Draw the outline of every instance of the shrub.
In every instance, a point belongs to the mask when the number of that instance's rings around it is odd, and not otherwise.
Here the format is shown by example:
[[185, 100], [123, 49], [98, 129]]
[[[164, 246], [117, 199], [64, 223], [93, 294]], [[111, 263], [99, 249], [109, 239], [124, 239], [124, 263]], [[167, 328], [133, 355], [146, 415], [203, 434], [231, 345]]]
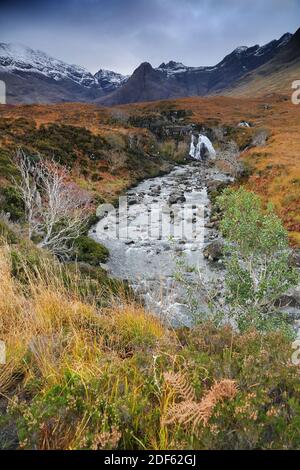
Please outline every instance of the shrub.
[[[20, 445], [24, 448], [53, 450], [54, 449], [91, 449], [95, 450], [117, 448], [121, 435], [118, 429], [119, 418], [115, 407], [109, 404], [103, 396], [103, 380], [95, 379], [86, 382], [81, 375], [67, 370], [63, 373], [62, 382], [54, 385], [46, 392], [36, 395], [28, 407], [24, 402], [14, 408], [22, 414], [18, 421]], [[88, 430], [84, 430], [84, 423], [88, 423]], [[36, 426], [36, 422], [40, 424], [39, 430]]]
[[2, 190], [1, 193], [2, 199], [3, 197], [2, 209], [5, 213], [9, 213], [10, 219], [15, 222], [16, 221], [23, 221], [25, 213], [24, 204], [21, 196], [18, 190], [13, 186], [8, 186]]
[[15, 232], [9, 225], [6, 220], [0, 219], [0, 243], [5, 242], [10, 244], [14, 244], [18, 242], [19, 238]]
[[167, 141], [163, 143], [160, 148], [161, 154], [164, 158], [171, 159], [173, 159], [175, 153], [176, 147], [176, 145], [174, 141]]
[[253, 325], [259, 328], [276, 327], [282, 323], [275, 306], [276, 301], [291, 287], [297, 285], [299, 278], [297, 271], [289, 265], [290, 252], [288, 244], [288, 235], [281, 221], [275, 214], [270, 206], [267, 210], [263, 210], [259, 197], [241, 187], [239, 190], [226, 189], [218, 199], [218, 204], [224, 214], [220, 227], [226, 240], [225, 250], [227, 254], [226, 263], [227, 272], [226, 276], [227, 300], [233, 309], [232, 313], [241, 329], [247, 328]]
[[93, 266], [99, 266], [100, 263], [105, 263], [109, 255], [107, 248], [94, 240], [87, 236], [81, 236], [76, 240], [74, 249], [76, 258], [78, 262], [83, 262], [88, 263]]

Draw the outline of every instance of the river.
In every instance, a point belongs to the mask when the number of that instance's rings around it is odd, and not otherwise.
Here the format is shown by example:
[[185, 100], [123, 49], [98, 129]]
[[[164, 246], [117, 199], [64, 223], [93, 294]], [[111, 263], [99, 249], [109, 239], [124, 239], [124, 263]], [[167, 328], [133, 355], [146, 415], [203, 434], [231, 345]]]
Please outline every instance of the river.
[[89, 234], [109, 249], [110, 255], [106, 267], [109, 274], [116, 278], [126, 280], [146, 307], [174, 326], [189, 325], [195, 320], [194, 316], [207, 311], [208, 305], [207, 291], [222, 275], [221, 265], [209, 263], [203, 256], [203, 251], [207, 244], [219, 237], [218, 232], [209, 225], [211, 206], [207, 192], [207, 181], [225, 181], [230, 179], [213, 167], [200, 162], [194, 162], [181, 166], [176, 166], [169, 174], [145, 180], [127, 192], [125, 201], [127, 205], [126, 210], [108, 210]]

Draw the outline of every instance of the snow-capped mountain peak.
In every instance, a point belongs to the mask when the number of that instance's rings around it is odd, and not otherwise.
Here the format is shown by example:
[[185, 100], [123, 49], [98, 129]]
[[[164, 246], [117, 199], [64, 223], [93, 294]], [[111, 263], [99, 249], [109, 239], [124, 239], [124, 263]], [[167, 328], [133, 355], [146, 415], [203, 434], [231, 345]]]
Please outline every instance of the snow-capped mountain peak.
[[8, 103], [55, 102], [73, 101], [115, 104], [188, 96], [204, 96], [225, 90], [244, 76], [263, 66], [281, 54], [284, 60], [289, 57], [298, 57], [299, 53], [298, 42], [299, 32], [294, 35], [287, 33], [278, 39], [261, 46], [257, 44], [249, 47], [240, 46], [226, 56], [215, 66], [208, 66], [192, 67], [173, 60], [161, 64], [155, 70], [148, 62], [143, 62], [130, 77], [102, 68], [94, 75], [84, 68], [76, 65], [72, 65], [54, 58], [43, 52], [20, 45], [14, 44], [0, 43], [0, 79], [6, 83]]
[[236, 48], [233, 52], [233, 53], [237, 54], [241, 54], [247, 51], [248, 49], [248, 47], [246, 46], [240, 46]]
[[164, 63], [164, 62], [157, 68], [165, 70], [168, 69], [175, 70], [188, 68], [185, 65], [180, 62], [177, 62], [172, 60], [167, 63]]
[[294, 36], [290, 33], [285, 33], [279, 40], [279, 45], [278, 43], [277, 47], [281, 47], [284, 46], [289, 43], [291, 39]]
[[119, 73], [109, 70], [104, 69], [100, 69], [94, 76], [94, 77], [97, 81], [104, 91], [108, 92], [113, 91], [121, 86], [128, 80], [129, 76], [125, 76]]
[[5, 69], [6, 72], [21, 73], [28, 72], [40, 74], [57, 81], [67, 79], [69, 79], [82, 86], [89, 87], [96, 84], [93, 75], [84, 68], [76, 65], [70, 65], [60, 60], [56, 59], [41, 51], [32, 49], [23, 45], [17, 44], [0, 43], [0, 69]]
[[180, 62], [176, 62], [171, 60], [167, 63], [161, 63], [157, 69], [157, 70], [163, 72], [168, 75], [172, 75], [177, 73], [181, 73], [186, 71], [190, 68]]
[[129, 78], [112, 71], [101, 69], [94, 75], [83, 67], [72, 64], [68, 64], [63, 61], [52, 57], [44, 52], [27, 47], [20, 44], [0, 43], [0, 70], [22, 76], [27, 73], [40, 74], [57, 82], [70, 80], [76, 84], [89, 89], [90, 88], [101, 90], [105, 92], [113, 91], [123, 84]]

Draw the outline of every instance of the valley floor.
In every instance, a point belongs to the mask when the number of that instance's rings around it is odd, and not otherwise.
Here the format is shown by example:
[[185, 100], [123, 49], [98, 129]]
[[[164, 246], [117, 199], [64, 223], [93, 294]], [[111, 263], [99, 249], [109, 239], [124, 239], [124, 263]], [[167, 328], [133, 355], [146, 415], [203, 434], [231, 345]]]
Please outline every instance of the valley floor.
[[[194, 98], [109, 108], [75, 104], [0, 107], [0, 194], [3, 214], [0, 223], [0, 338], [6, 346], [6, 362], [0, 366], [0, 448], [21, 449], [250, 449], [300, 449], [299, 419], [300, 413], [300, 395], [299, 366], [293, 359], [293, 332], [289, 320], [278, 324], [276, 315], [265, 318], [264, 301], [269, 292], [282, 295], [286, 286], [296, 285], [297, 275], [288, 258], [288, 238], [279, 219], [259, 208], [259, 198], [246, 191], [229, 192], [223, 201], [225, 213], [228, 200], [235, 208], [227, 207], [227, 228], [230, 240], [238, 243], [240, 233], [249, 236], [251, 249], [261, 249], [267, 263], [279, 246], [283, 253], [264, 273], [261, 290], [254, 293], [252, 277], [235, 262], [232, 267], [236, 276], [230, 279], [233, 294], [241, 301], [239, 330], [219, 320], [219, 316], [198, 322], [191, 328], [182, 327], [175, 329], [147, 311], [134, 297], [126, 284], [110, 279], [99, 264], [107, 257], [106, 249], [94, 245], [86, 233], [77, 248], [76, 261], [63, 263], [25, 237], [24, 207], [10, 177], [19, 177], [10, 155], [20, 146], [29, 154], [52, 158], [70, 169], [70, 180], [92, 195], [94, 208], [102, 202], [115, 202], [118, 196], [141, 180], [166, 173], [177, 163], [182, 163], [188, 152], [191, 123], [197, 133], [203, 127], [219, 136], [216, 147], [234, 140], [245, 163], [245, 173], [239, 183], [260, 195], [264, 203], [271, 202], [289, 230], [291, 243], [300, 244], [300, 165], [300, 109], [283, 97], [274, 96], [263, 99]], [[254, 230], [236, 230], [241, 218], [247, 226], [247, 214]], [[262, 308], [262, 317], [249, 307], [251, 301]], [[237, 127], [242, 120], [249, 122], [250, 128]], [[250, 253], [250, 269], [254, 273], [254, 263]], [[215, 199], [219, 192], [211, 190], [210, 196]], [[183, 127], [188, 130], [186, 135], [179, 135]]]

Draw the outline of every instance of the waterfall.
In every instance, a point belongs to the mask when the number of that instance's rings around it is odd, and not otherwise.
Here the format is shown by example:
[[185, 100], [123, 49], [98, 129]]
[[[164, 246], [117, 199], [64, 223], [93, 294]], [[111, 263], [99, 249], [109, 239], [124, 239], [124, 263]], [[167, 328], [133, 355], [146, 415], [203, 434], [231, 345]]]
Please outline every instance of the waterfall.
[[189, 155], [193, 158], [195, 158], [196, 150], [195, 142], [195, 138], [193, 134], [192, 133], [191, 139], [190, 150]]
[[216, 152], [210, 140], [205, 136], [201, 134], [199, 134], [198, 141], [196, 145], [195, 144], [196, 139], [194, 135], [191, 136], [191, 142], [189, 155], [193, 158], [200, 161], [204, 161], [208, 159], [215, 159], [216, 157]]

